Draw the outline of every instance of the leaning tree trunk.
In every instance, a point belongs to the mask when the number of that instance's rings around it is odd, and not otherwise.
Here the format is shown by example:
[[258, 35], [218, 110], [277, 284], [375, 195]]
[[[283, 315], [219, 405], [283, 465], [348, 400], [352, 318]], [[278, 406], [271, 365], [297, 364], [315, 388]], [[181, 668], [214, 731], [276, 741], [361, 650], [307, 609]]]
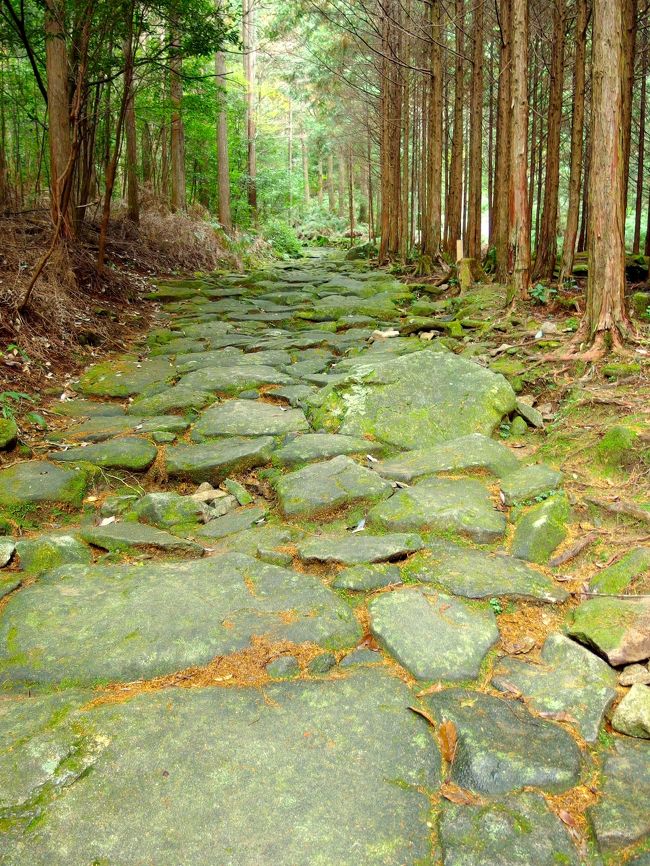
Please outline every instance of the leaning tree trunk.
[[470, 146], [469, 169], [468, 212], [467, 253], [469, 258], [481, 259], [482, 178], [483, 72], [483, 2], [477, 2], [474, 9], [472, 73], [470, 111]]
[[587, 0], [577, 0], [575, 31], [575, 44], [572, 123], [569, 188], [569, 196], [565, 231], [563, 242], [561, 270], [559, 284], [570, 278], [573, 270], [579, 215], [584, 126], [585, 108], [585, 70], [586, 38], [588, 22]]
[[607, 338], [616, 344], [628, 333], [629, 328], [624, 299], [625, 286], [624, 197], [624, 66], [623, 61], [624, 39], [624, 21], [620, 0], [593, 0], [592, 134], [589, 202], [590, 216], [588, 249], [589, 259], [585, 322], [588, 339], [603, 348], [607, 348]]

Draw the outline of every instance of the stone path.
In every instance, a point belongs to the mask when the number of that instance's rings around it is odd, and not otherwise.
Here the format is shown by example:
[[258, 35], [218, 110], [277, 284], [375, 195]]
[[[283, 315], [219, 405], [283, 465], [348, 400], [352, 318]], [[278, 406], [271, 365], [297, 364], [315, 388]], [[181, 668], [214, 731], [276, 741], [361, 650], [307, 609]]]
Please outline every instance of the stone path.
[[[247, 275], [223, 274], [158, 287], [162, 323], [131, 355], [97, 364], [80, 376], [78, 398], [59, 405], [61, 420], [41, 458], [20, 461], [7, 451], [0, 475], [0, 730], [0, 863], [4, 866], [267, 866], [505, 866], [647, 862], [650, 849], [650, 602], [609, 597], [649, 566], [643, 547], [599, 577], [601, 596], [576, 605], [547, 562], [578, 529], [556, 468], [524, 461], [494, 434], [505, 420], [529, 417], [506, 380], [473, 360], [440, 303], [332, 252]], [[531, 618], [518, 635], [504, 629], [508, 613], [525, 611], [549, 625], [542, 636]]]

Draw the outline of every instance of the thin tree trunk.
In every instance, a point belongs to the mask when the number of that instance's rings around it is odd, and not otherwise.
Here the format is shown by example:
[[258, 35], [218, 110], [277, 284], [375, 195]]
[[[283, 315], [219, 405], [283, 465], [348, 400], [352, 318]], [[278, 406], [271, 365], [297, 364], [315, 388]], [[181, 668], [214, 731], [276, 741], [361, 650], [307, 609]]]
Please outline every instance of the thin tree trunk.
[[477, 2], [474, 7], [472, 72], [470, 110], [470, 144], [469, 167], [468, 213], [467, 252], [469, 258], [480, 259], [481, 255], [482, 180], [483, 85], [483, 2]]
[[74, 237], [74, 222], [71, 201], [62, 213], [61, 202], [66, 176], [71, 170], [70, 162], [72, 150], [71, 144], [70, 111], [68, 88], [68, 60], [65, 21], [65, 0], [46, 0], [45, 35], [49, 131], [51, 203], [52, 222], [57, 225], [61, 216], [61, 236]]
[[338, 215], [342, 217], [345, 215], [346, 209], [346, 162], [343, 148], [341, 145], [338, 150]]
[[257, 166], [255, 100], [257, 55], [256, 42], [256, 0], [243, 0], [243, 47], [244, 71], [246, 83], [246, 122], [247, 136], [248, 202], [254, 222], [257, 218]]
[[335, 213], [335, 196], [334, 173], [334, 163], [333, 154], [331, 148], [328, 154], [327, 181], [328, 205], [330, 213]]
[[510, 239], [509, 260], [512, 283], [512, 292], [515, 297], [528, 298], [530, 270], [530, 231], [527, 182], [528, 160], [528, 103], [527, 80], [528, 52], [528, 0], [513, 0], [512, 9], [512, 128], [510, 202]]
[[442, 234], [442, 163], [443, 141], [443, 71], [441, 46], [442, 26], [440, 2], [436, 0], [431, 6], [431, 29], [432, 37], [431, 72], [429, 92], [430, 102], [428, 108], [427, 141], [426, 204], [427, 221], [421, 250], [430, 256], [436, 256], [441, 248]]
[[496, 255], [496, 272], [499, 280], [504, 281], [508, 273], [508, 248], [509, 198], [511, 163], [511, 98], [512, 18], [511, 0], [499, 0], [499, 17], [501, 41], [500, 50], [498, 97], [497, 128], [493, 216], [493, 243]]
[[124, 50], [125, 64], [125, 77], [127, 68], [131, 70], [129, 74], [130, 80], [129, 87], [126, 98], [125, 116], [126, 160], [127, 195], [127, 218], [134, 223], [138, 223], [140, 218], [139, 205], [139, 197], [137, 167], [137, 151], [136, 124], [134, 100], [132, 50], [130, 39], [125, 42]]
[[575, 32], [575, 44], [573, 94], [573, 106], [571, 144], [569, 190], [569, 195], [566, 224], [563, 242], [560, 285], [572, 276], [579, 216], [585, 106], [585, 68], [586, 38], [588, 22], [587, 0], [577, 0]]
[[624, 20], [620, 3], [609, 0], [593, 0], [592, 136], [590, 190], [589, 261], [585, 321], [588, 339], [606, 348], [606, 334], [616, 344], [627, 334], [629, 328], [624, 299], [625, 285], [624, 194], [625, 183], [624, 138], [625, 67], [622, 60], [625, 49]]
[[183, 85], [181, 76], [182, 68], [182, 57], [180, 51], [180, 38], [177, 32], [173, 32], [170, 47], [170, 97], [172, 109], [171, 120], [171, 203], [172, 211], [185, 211], [187, 206], [186, 193], [185, 148], [184, 126], [182, 112]]
[[[227, 81], [226, 76], [226, 61], [224, 52], [218, 51], [215, 58], [215, 69], [218, 91], [216, 136], [217, 140], [218, 202], [218, 211], [219, 221], [226, 233], [230, 233], [232, 229], [231, 197], [230, 188], [230, 170], [228, 140], [228, 125], [227, 106], [225, 90]], [[217, 0], [217, 9], [221, 6], [220, 0]]]
[[355, 222], [354, 199], [354, 178], [353, 157], [352, 146], [350, 143], [348, 151], [348, 206], [350, 226], [350, 247], [354, 246]]
[[318, 171], [318, 199], [319, 207], [322, 208], [324, 199], [324, 188], [323, 165], [322, 156], [319, 156], [317, 169]]
[[627, 198], [629, 179], [633, 98], [638, 16], [638, 0], [621, 0], [622, 4], [623, 24], [623, 105], [622, 114], [623, 136], [623, 161], [624, 181], [623, 198], [624, 212], [627, 212]]
[[591, 175], [590, 167], [591, 153], [591, 123], [589, 122], [585, 128], [584, 157], [584, 176], [582, 196], [582, 201], [580, 231], [577, 246], [578, 252], [586, 252], [588, 240], [589, 210], [589, 194]]
[[448, 235], [446, 241], [447, 253], [456, 256], [456, 241], [462, 238], [463, 159], [463, 115], [464, 93], [464, 66], [463, 62], [464, 42], [464, 0], [455, 0], [455, 82], [453, 124], [453, 134], [452, 138], [448, 200]]
[[638, 143], [636, 197], [635, 210], [635, 225], [633, 245], [633, 253], [638, 254], [640, 250], [641, 222], [642, 218], [644, 171], [646, 120], [646, 82], [648, 67], [648, 40], [647, 29], [643, 30], [641, 73], [641, 87], [639, 101], [639, 138]]
[[303, 187], [304, 203], [307, 209], [309, 209], [311, 201], [309, 170], [309, 158], [306, 134], [303, 129], [301, 136], [301, 150], [302, 160], [303, 182]]

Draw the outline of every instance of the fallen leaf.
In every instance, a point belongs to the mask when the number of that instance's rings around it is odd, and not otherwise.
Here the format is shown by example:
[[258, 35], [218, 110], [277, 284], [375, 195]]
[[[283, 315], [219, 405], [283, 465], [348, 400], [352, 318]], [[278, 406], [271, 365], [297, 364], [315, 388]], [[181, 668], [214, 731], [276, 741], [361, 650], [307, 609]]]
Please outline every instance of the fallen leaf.
[[116, 518], [115, 516], [111, 516], [101, 520], [99, 525], [102, 526], [106, 526], [116, 522]]
[[536, 643], [535, 639], [531, 636], [528, 635], [523, 637], [519, 640], [509, 644], [504, 644], [504, 649], [508, 655], [513, 655], [524, 654], [530, 652], [535, 647]]
[[449, 720], [445, 720], [439, 727], [439, 733], [441, 744], [441, 752], [444, 759], [447, 763], [452, 764], [454, 760], [457, 746], [457, 732], [455, 724]]
[[522, 695], [521, 691], [513, 684], [507, 680], [499, 680], [499, 688], [509, 693], [518, 698], [520, 698]]
[[408, 709], [425, 719], [432, 727], [436, 727], [436, 722], [430, 714], [423, 710], [413, 706], [409, 706]]
[[557, 712], [551, 711], [542, 711], [538, 713], [542, 718], [556, 721], [565, 722], [573, 724], [577, 724], [577, 720], [567, 712], [561, 711]]
[[481, 798], [469, 792], [450, 782], [445, 782], [441, 787], [440, 792], [442, 797], [449, 801], [458, 805], [476, 805], [482, 802]]

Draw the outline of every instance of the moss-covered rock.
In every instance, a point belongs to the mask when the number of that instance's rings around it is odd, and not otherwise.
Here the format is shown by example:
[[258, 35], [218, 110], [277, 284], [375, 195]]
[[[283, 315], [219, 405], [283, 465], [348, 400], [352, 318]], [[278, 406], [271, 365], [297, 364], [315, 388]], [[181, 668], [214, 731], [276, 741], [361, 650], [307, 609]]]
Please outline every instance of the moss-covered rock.
[[63, 534], [39, 536], [36, 538], [19, 540], [16, 544], [16, 551], [20, 559], [21, 569], [29, 573], [38, 574], [46, 572], [63, 565], [77, 563], [85, 565], [90, 564], [92, 557], [90, 549], [77, 538], [71, 535]]
[[93, 475], [88, 466], [71, 469], [61, 467], [47, 462], [34, 460], [14, 465], [0, 472], [0, 506], [9, 512], [35, 509], [43, 505], [63, 505], [79, 507]]
[[521, 559], [540, 564], [546, 563], [555, 549], [563, 542], [567, 535], [567, 525], [570, 515], [570, 508], [568, 500], [564, 494], [558, 494], [530, 508], [517, 522], [512, 548], [513, 555]]
[[622, 362], [612, 362], [603, 366], [602, 371], [607, 378], [614, 379], [624, 378], [630, 376], [634, 376], [639, 374], [641, 370], [641, 365], [637, 363], [633, 362], [626, 363]]
[[154, 358], [143, 362], [117, 359], [100, 363], [89, 367], [81, 377], [79, 381], [79, 388], [84, 394], [97, 396], [126, 397], [141, 393], [154, 384], [167, 382], [173, 377], [175, 370], [166, 358]]
[[176, 527], [197, 525], [202, 519], [208, 519], [210, 515], [210, 510], [205, 504], [195, 501], [191, 497], [172, 492], [154, 492], [146, 495], [134, 505], [133, 510], [139, 520], [163, 529], [170, 529]]
[[100, 467], [109, 469], [124, 469], [132, 471], [144, 471], [150, 467], [156, 458], [157, 454], [156, 446], [144, 438], [133, 436], [113, 439], [85, 447], [73, 448], [66, 451], [49, 453], [48, 457], [53, 461], [78, 464], [87, 463]]
[[12, 448], [16, 443], [18, 435], [18, 428], [14, 418], [0, 418], [0, 450], [6, 450]]
[[636, 578], [650, 571], [650, 547], [638, 547], [625, 554], [621, 559], [597, 573], [590, 581], [590, 591], [603, 594], [619, 594], [624, 592]]
[[631, 302], [632, 311], [636, 317], [644, 321], [650, 321], [650, 292], [637, 292], [632, 295]]
[[597, 445], [597, 453], [600, 461], [605, 465], [613, 467], [619, 467], [634, 462], [636, 457], [639, 444], [639, 437], [636, 431], [629, 427], [622, 425], [616, 425], [608, 430]]
[[650, 657], [650, 601], [646, 599], [623, 599], [605, 597], [588, 599], [570, 612], [565, 628], [567, 634], [605, 657], [612, 665], [617, 666], [644, 660]]

